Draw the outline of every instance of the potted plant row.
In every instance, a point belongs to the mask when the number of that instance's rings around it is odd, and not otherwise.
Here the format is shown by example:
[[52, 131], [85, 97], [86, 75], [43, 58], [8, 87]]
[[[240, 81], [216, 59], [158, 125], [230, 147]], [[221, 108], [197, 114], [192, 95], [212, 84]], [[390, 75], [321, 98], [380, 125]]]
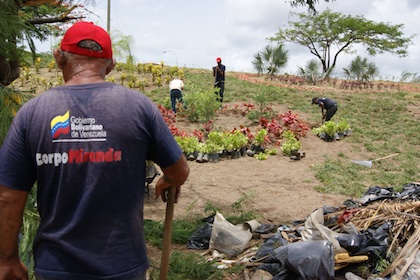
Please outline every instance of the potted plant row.
[[238, 130], [231, 132], [223, 132], [213, 131], [208, 134], [207, 138], [204, 142], [200, 142], [195, 136], [176, 136], [175, 139], [185, 154], [188, 160], [195, 160], [198, 162], [218, 162], [219, 157], [229, 157], [233, 159], [238, 158], [245, 155], [246, 148], [248, 143], [248, 137]]
[[349, 124], [345, 121], [347, 120], [343, 119], [339, 121], [341, 122], [335, 123], [332, 121], [328, 121], [319, 127], [315, 128], [312, 129], [313, 133], [314, 133], [322, 139], [328, 142], [330, 142], [344, 138], [346, 136], [350, 136], [351, 134], [351, 130]]
[[266, 138], [268, 134], [268, 130], [264, 129], [260, 129], [256, 134], [249, 149], [247, 150], [247, 154], [250, 156], [254, 156], [255, 154], [264, 153], [265, 149], [263, 145], [266, 141]]

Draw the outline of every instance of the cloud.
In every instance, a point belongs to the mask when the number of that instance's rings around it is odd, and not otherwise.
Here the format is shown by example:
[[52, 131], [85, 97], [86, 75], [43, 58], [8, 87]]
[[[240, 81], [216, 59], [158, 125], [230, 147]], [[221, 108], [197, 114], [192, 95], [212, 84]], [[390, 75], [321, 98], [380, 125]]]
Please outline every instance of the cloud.
[[[125, 35], [133, 36], [136, 46], [133, 54], [141, 62], [163, 62], [174, 65], [177, 59], [180, 66], [203, 68], [210, 69], [215, 63], [215, 58], [221, 56], [229, 71], [253, 71], [251, 63], [254, 54], [270, 43], [267, 38], [272, 36], [281, 28], [286, 27], [290, 18], [290, 12], [302, 13], [307, 11], [306, 7], [292, 8], [287, 0], [226, 0], [198, 1], [180, 0], [176, 1], [164, 0], [149, 1], [145, 0], [122, 0], [111, 4], [111, 29], [117, 29]], [[406, 37], [417, 32], [420, 13], [420, 0], [356, 0], [346, 1], [338, 0], [327, 3], [322, 1], [316, 6], [319, 11], [327, 9], [345, 14], [360, 15], [369, 20], [393, 24], [403, 24]], [[356, 47], [358, 54], [340, 55], [338, 59], [337, 72], [341, 72], [356, 55], [360, 55], [377, 64], [383, 76], [398, 76], [404, 71], [416, 72], [420, 53], [420, 37], [415, 37], [413, 41], [414, 45], [409, 47], [409, 58], [401, 58], [388, 54], [369, 57], [362, 47]], [[298, 66], [302, 66], [310, 59], [315, 58], [306, 47], [287, 42], [286, 48], [289, 52], [289, 62], [284, 72], [295, 73]], [[106, 0], [98, 0], [94, 15], [87, 18], [106, 28]], [[163, 53], [166, 49], [173, 52]]]

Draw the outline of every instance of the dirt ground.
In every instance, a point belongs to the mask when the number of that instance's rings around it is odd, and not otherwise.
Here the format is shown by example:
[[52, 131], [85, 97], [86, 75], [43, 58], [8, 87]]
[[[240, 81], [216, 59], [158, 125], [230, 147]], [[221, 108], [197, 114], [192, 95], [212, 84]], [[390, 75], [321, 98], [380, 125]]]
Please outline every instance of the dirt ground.
[[[348, 197], [335, 194], [326, 194], [320, 193], [313, 188], [321, 183], [315, 177], [311, 166], [324, 162], [324, 155], [336, 156], [339, 152], [355, 156], [351, 144], [347, 141], [325, 142], [309, 131], [306, 137], [301, 139], [301, 150], [307, 155], [299, 161], [292, 160], [288, 157], [281, 154], [280, 147], [277, 155], [270, 155], [267, 160], [258, 160], [252, 157], [245, 156], [238, 159], [222, 159], [217, 163], [199, 163], [189, 160], [190, 174], [182, 189], [181, 197], [175, 207], [174, 218], [179, 218], [189, 215], [198, 214], [204, 217], [204, 206], [209, 203], [214, 206], [221, 209], [222, 213], [229, 213], [233, 211], [231, 205], [245, 195], [248, 197], [241, 205], [245, 211], [253, 211], [260, 215], [259, 222], [280, 224], [303, 219], [316, 209], [325, 205], [332, 206], [340, 206]], [[227, 110], [220, 112], [214, 122], [214, 128], [231, 129], [245, 123], [250, 121], [239, 114], [235, 114]], [[166, 205], [160, 200], [153, 200], [154, 187], [152, 182], [150, 189], [151, 197], [145, 202], [145, 219], [162, 220], [164, 219]], [[194, 125], [182, 121], [175, 124], [186, 131], [191, 131], [195, 128], [200, 128], [200, 124]], [[280, 113], [285, 113], [288, 109], [277, 106], [273, 109]], [[298, 114], [299, 119], [305, 120], [305, 116], [298, 112], [292, 112]], [[228, 108], [232, 108], [234, 104], [226, 104]]]
[[[353, 151], [352, 145], [346, 139], [334, 142], [325, 142], [309, 131], [307, 136], [301, 139], [301, 151], [305, 152], [305, 157], [298, 161], [292, 160], [288, 157], [281, 154], [279, 146], [277, 155], [270, 155], [267, 160], [259, 160], [253, 157], [245, 156], [238, 159], [222, 159], [216, 163], [199, 163], [189, 160], [190, 174], [186, 182], [182, 187], [181, 197], [175, 206], [174, 219], [195, 215], [202, 218], [206, 217], [204, 210], [207, 203], [221, 209], [222, 214], [232, 213], [233, 209], [231, 205], [245, 195], [249, 197], [240, 204], [245, 211], [253, 211], [259, 215], [258, 221], [263, 224], [268, 223], [279, 225], [286, 224], [290, 225], [292, 221], [304, 219], [315, 210], [325, 205], [330, 206], [341, 206], [344, 201], [349, 198], [341, 195], [320, 193], [313, 188], [321, 184], [315, 177], [311, 166], [324, 162], [324, 155], [336, 156], [340, 152], [352, 156], [356, 159], [362, 157]], [[144, 211], [145, 219], [164, 221], [166, 204], [153, 198], [155, 178], [150, 187], [150, 198], [146, 198]], [[222, 110], [214, 121], [214, 128], [231, 130], [242, 124], [249, 124], [249, 120], [239, 114], [235, 114], [227, 110]], [[152, 246], [148, 246], [148, 256], [155, 265], [160, 263], [161, 251]], [[196, 128], [201, 128], [202, 124], [192, 124], [188, 122], [178, 121], [176, 124], [178, 128], [191, 132]], [[279, 106], [272, 106], [277, 113], [286, 113], [287, 108]], [[172, 250], [187, 250], [186, 245], [172, 245]], [[299, 119], [305, 121], [305, 115], [298, 112], [292, 112], [298, 114]], [[246, 279], [242, 272], [235, 279]], [[232, 108], [234, 104], [225, 104], [228, 108]], [[257, 125], [250, 129], [255, 132]]]

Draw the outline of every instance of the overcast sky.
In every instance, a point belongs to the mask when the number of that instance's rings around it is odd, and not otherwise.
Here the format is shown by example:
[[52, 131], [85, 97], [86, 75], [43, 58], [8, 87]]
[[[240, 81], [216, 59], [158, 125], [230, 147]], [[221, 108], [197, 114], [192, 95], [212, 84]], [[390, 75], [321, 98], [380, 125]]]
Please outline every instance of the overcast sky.
[[[254, 55], [270, 42], [266, 39], [274, 34], [282, 27], [287, 26], [291, 12], [307, 12], [307, 8], [293, 8], [284, 0], [214, 0], [210, 1], [174, 0], [111, 0], [111, 31], [116, 30], [133, 37], [135, 42], [134, 56], [138, 62], [158, 62], [163, 61], [167, 64], [200, 68], [209, 69], [216, 64], [216, 57], [221, 57], [228, 71], [253, 72], [251, 61]], [[321, 12], [327, 8], [335, 12], [362, 16], [369, 20], [393, 24], [404, 24], [404, 31], [407, 37], [418, 33], [420, 18], [420, 0], [337, 0], [331, 3], [321, 2], [316, 8]], [[362, 47], [356, 48], [357, 54], [349, 55], [340, 54], [334, 76], [341, 74], [343, 67], [347, 67], [352, 59], [358, 54], [379, 66], [381, 76], [385, 79], [399, 80], [402, 72], [420, 73], [420, 36], [416, 36], [408, 50], [409, 56], [405, 58], [385, 54], [372, 57], [367, 55]], [[304, 66], [309, 59], [315, 58], [307, 48], [288, 42], [285, 46], [289, 56], [287, 67], [282, 71], [292, 74], [296, 74], [298, 66]], [[86, 18], [107, 29], [107, 0], [96, 0], [96, 7], [88, 7], [96, 13]], [[47, 52], [50, 44], [46, 43], [40, 49]]]

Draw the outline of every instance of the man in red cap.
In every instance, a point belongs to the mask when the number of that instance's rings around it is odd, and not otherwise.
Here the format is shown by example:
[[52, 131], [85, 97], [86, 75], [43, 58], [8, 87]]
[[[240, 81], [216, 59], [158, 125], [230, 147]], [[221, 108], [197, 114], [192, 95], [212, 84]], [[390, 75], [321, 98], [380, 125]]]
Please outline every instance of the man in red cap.
[[115, 61], [112, 57], [112, 46], [110, 38], [105, 30], [89, 22], [78, 22], [69, 29], [64, 36], [59, 49], [54, 50], [54, 56], [58, 67], [62, 70], [65, 84], [51, 89], [27, 102], [18, 112], [0, 151], [0, 279], [28, 279], [27, 269], [18, 257], [18, 236], [29, 191], [37, 181], [37, 206], [40, 217], [40, 224], [33, 246], [35, 265], [35, 275], [37, 279], [95, 279], [99, 280], [144, 279], [148, 265], [143, 227], [143, 204], [144, 200], [146, 160], [151, 160], [159, 165], [164, 174], [156, 183], [155, 200], [160, 196], [165, 202], [168, 188], [172, 186], [177, 188], [176, 200], [180, 193], [180, 186], [186, 181], [189, 171], [187, 161], [155, 104], [142, 93], [105, 81], [105, 77], [114, 67]]
[[223, 100], [225, 83], [225, 74], [226, 66], [221, 63], [222, 61], [220, 57], [216, 57], [217, 66], [213, 67], [213, 77], [215, 78], [214, 87], [215, 88], [216, 88], [217, 100], [221, 102], [222, 104]]

